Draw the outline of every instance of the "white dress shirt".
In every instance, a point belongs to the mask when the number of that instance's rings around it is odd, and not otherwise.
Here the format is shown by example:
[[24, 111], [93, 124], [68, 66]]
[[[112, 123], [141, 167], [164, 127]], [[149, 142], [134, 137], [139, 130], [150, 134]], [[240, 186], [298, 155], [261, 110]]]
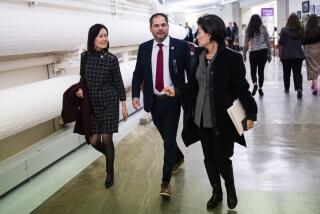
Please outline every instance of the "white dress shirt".
[[[163, 75], [164, 81], [163, 79], [164, 85], [164, 87], [170, 86], [172, 87], [173, 86], [169, 71], [169, 43], [170, 39], [168, 35], [167, 38], [160, 44], [163, 44], [162, 48], [163, 52]], [[165, 94], [163, 92], [159, 92], [155, 87], [156, 71], [157, 59], [157, 55], [160, 48], [158, 47], [157, 43], [154, 39], [153, 43], [152, 56], [151, 58], [152, 62], [152, 70], [153, 88], [154, 94], [159, 95]]]

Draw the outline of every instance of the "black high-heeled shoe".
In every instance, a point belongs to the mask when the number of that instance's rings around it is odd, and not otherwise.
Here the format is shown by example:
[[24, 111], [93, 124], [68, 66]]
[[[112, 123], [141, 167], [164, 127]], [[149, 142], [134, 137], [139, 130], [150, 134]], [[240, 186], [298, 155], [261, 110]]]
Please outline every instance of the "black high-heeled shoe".
[[105, 188], [109, 188], [113, 186], [114, 182], [114, 173], [112, 172], [108, 172], [107, 175], [105, 182]]
[[258, 93], [259, 91], [259, 96], [264, 96], [264, 92], [263, 92], [262, 88], [259, 88]]

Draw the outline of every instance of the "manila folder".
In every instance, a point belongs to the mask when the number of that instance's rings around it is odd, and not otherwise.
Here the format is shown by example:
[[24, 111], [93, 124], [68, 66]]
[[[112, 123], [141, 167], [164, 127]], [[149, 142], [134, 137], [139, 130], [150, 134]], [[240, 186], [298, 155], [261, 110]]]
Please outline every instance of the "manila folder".
[[242, 122], [246, 117], [246, 115], [242, 105], [238, 98], [233, 103], [233, 105], [227, 109], [227, 111], [232, 121], [238, 132], [240, 136], [244, 133], [244, 129], [242, 123]]

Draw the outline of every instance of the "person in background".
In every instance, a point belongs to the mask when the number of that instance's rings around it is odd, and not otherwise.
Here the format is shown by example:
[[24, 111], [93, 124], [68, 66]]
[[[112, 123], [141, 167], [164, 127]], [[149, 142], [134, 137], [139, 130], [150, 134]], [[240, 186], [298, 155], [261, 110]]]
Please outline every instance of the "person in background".
[[[114, 161], [115, 155], [113, 139], [113, 133], [118, 132], [119, 112], [119, 99], [122, 104], [122, 115], [124, 120], [128, 119], [128, 114], [126, 106], [126, 95], [119, 67], [119, 63], [117, 57], [108, 51], [109, 44], [108, 35], [109, 35], [108, 30], [103, 24], [96, 24], [91, 26], [88, 33], [87, 50], [81, 54], [80, 80], [88, 89], [90, 99], [93, 111], [90, 116], [92, 129], [92, 134], [89, 138], [89, 143], [97, 150], [105, 155], [106, 159], [106, 168], [107, 174], [104, 187], [109, 188], [114, 184]], [[83, 97], [83, 89], [79, 88], [75, 95], [81, 98]]]
[[199, 44], [198, 43], [197, 34], [198, 36], [198, 32], [197, 29], [194, 35], [194, 44], [198, 46]]
[[239, 42], [239, 29], [237, 24], [235, 23], [237, 22], [233, 22], [233, 28], [234, 42], [233, 41], [234, 46], [234, 50], [239, 51], [240, 51]]
[[176, 137], [180, 115], [181, 107], [181, 103], [180, 99], [169, 97], [163, 93], [163, 88], [169, 86], [177, 87], [183, 85], [186, 81], [185, 76], [189, 77], [190, 50], [188, 46], [187, 42], [173, 38], [168, 35], [169, 31], [168, 16], [162, 13], [156, 13], [151, 16], [149, 20], [150, 26], [150, 30], [154, 39], [148, 41], [143, 43], [139, 46], [136, 65], [133, 73], [132, 86], [132, 104], [135, 109], [140, 109], [140, 87], [143, 82], [143, 95], [144, 110], [151, 113], [152, 119], [160, 134], [163, 140], [164, 152], [162, 184], [160, 190], [160, 195], [169, 198], [172, 194], [170, 186], [171, 175], [179, 170], [180, 166], [184, 161], [184, 156], [177, 144]]
[[318, 88], [317, 83], [320, 72], [320, 28], [318, 19], [317, 15], [313, 14], [309, 16], [305, 27], [305, 31], [303, 44], [305, 55], [306, 64], [307, 72], [307, 77], [310, 82], [311, 80], [311, 88], [313, 96], [318, 94]]
[[[250, 63], [251, 77], [253, 85], [252, 95], [254, 96], [258, 89], [258, 84], [259, 82], [259, 95], [263, 97], [264, 93], [262, 89], [264, 81], [264, 70], [266, 62], [271, 62], [271, 47], [269, 39], [269, 35], [266, 27], [262, 25], [262, 21], [259, 15], [256, 14], [252, 15], [245, 33], [245, 36], [243, 52], [243, 58], [246, 62], [246, 54], [250, 47], [249, 59]], [[258, 72], [258, 77], [259, 81], [257, 82], [257, 70]]]
[[193, 35], [192, 30], [188, 24], [188, 22], [185, 22], [186, 36], [184, 40], [188, 42], [194, 43], [192, 42], [194, 42], [193, 39]]
[[232, 49], [234, 49], [234, 33], [233, 29], [232, 22], [229, 22], [229, 25], [226, 30], [227, 33], [226, 34], [227, 46]]
[[291, 70], [293, 71], [293, 77], [295, 90], [297, 91], [297, 98], [300, 99], [302, 98], [302, 84], [303, 78], [301, 72], [302, 67], [302, 63], [305, 57], [302, 47], [302, 42], [304, 31], [302, 27], [298, 17], [296, 14], [292, 13], [288, 18], [287, 22], [285, 27], [281, 29], [279, 41], [278, 43], [279, 47], [279, 54], [283, 67], [284, 92], [287, 94], [289, 93], [290, 84], [290, 80]]
[[[227, 195], [227, 203], [229, 208], [232, 209], [236, 207], [238, 201], [234, 181], [233, 168], [231, 158], [234, 151], [234, 141], [245, 146], [245, 141], [244, 136], [239, 136], [226, 110], [232, 105], [234, 100], [239, 99], [242, 104], [247, 116], [244, 122], [249, 130], [253, 128], [257, 113], [257, 105], [249, 90], [249, 85], [245, 78], [245, 66], [241, 54], [227, 48], [225, 44], [226, 31], [226, 27], [222, 19], [215, 15], [204, 15], [198, 19], [198, 37], [199, 46], [192, 58], [190, 66], [191, 74], [191, 80], [186, 84], [179, 87], [167, 87], [163, 90], [168, 96], [181, 97], [185, 103], [189, 104], [184, 110], [184, 123], [182, 134], [183, 140], [187, 146], [199, 140], [201, 141], [204, 157], [204, 163], [212, 189], [212, 195], [207, 204], [207, 209], [212, 209], [218, 206], [221, 202], [223, 197], [220, 176], [224, 179]], [[187, 131], [188, 127], [194, 127]], [[187, 138], [183, 133], [187, 133]]]

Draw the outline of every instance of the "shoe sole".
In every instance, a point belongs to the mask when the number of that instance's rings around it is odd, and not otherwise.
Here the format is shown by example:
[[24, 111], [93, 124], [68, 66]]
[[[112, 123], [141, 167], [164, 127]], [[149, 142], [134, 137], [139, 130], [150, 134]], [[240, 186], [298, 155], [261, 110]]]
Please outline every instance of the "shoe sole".
[[174, 174], [178, 172], [179, 170], [180, 172], [180, 166], [177, 170], [173, 171], [172, 170], [172, 174]]
[[167, 193], [161, 193], [159, 194], [163, 197], [170, 198], [171, 196], [171, 194]]
[[172, 171], [172, 174], [174, 174], [178, 172], [181, 168], [181, 167], [184, 162], [185, 161], [182, 161], [179, 166], [176, 170]]

